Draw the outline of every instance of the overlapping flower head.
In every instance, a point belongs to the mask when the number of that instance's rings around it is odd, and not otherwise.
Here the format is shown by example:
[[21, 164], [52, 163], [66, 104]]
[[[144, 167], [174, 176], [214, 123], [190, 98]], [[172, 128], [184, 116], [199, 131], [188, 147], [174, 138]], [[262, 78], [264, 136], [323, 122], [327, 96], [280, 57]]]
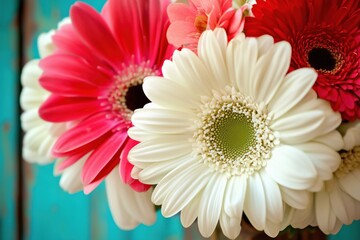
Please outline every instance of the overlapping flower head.
[[[148, 186], [133, 180], [130, 176], [132, 165], [127, 162], [127, 151], [137, 143], [127, 137], [126, 130], [131, 125], [130, 116], [134, 109], [147, 101], [141, 90], [142, 78], [150, 74], [161, 75], [161, 66], [163, 61], [170, 57], [174, 48], [167, 43], [166, 30], [169, 24], [165, 9], [170, 1], [162, 0], [157, 1], [139, 0], [135, 1], [108, 1], [100, 15], [91, 7], [81, 3], [74, 4], [71, 11], [71, 21], [67, 20], [56, 32], [52, 31], [39, 37], [39, 48], [42, 59], [40, 65], [38, 60], [33, 60], [25, 66], [22, 75], [23, 88], [21, 102], [25, 111], [22, 117], [22, 125], [25, 133], [23, 153], [26, 160], [43, 164], [56, 159], [55, 174], [61, 174], [61, 186], [70, 193], [84, 189], [88, 193], [105, 178], [109, 205], [115, 221], [121, 229], [132, 229], [140, 223], [151, 224], [155, 219], [154, 207], [150, 200], [151, 190], [144, 192], [136, 192], [131, 187], [139, 191], [148, 190]], [[39, 117], [39, 108], [47, 97], [47, 102], [42, 106], [40, 112], [45, 121]], [[104, 147], [103, 142], [114, 142]], [[108, 152], [101, 156], [93, 157], [103, 152]], [[87, 169], [85, 178], [83, 169]]]
[[177, 47], [185, 47], [196, 51], [198, 41], [201, 34], [206, 30], [213, 30], [218, 27], [220, 28], [224, 28], [227, 32], [228, 39], [232, 39], [234, 36], [242, 31], [244, 22], [243, 13], [247, 6], [243, 5], [238, 9], [233, 8], [232, 4], [232, 0], [189, 0], [188, 3], [172, 3], [168, 8], [168, 13], [171, 23], [167, 33], [167, 35], [169, 42]]
[[299, 228], [303, 228], [309, 225], [319, 226], [322, 231], [327, 234], [336, 234], [341, 228], [343, 224], [351, 224], [355, 220], [360, 220], [360, 192], [358, 187], [360, 179], [360, 122], [357, 120], [350, 123], [343, 123], [338, 129], [343, 138], [343, 142], [334, 142], [331, 144], [338, 144], [339, 152], [342, 160], [340, 165], [334, 173], [334, 177], [327, 181], [321, 190], [313, 194], [311, 203], [305, 209], [299, 210], [295, 210], [292, 214], [291, 224], [295, 227]]
[[264, 230], [269, 236], [276, 236], [284, 227], [283, 203], [298, 208], [305, 208], [308, 204], [306, 191], [317, 191], [322, 188], [324, 180], [329, 180], [340, 163], [340, 157], [335, 149], [328, 145], [321, 143], [320, 139], [325, 138], [329, 141], [341, 142], [341, 136], [334, 131], [341, 121], [340, 114], [334, 113], [326, 101], [318, 99], [312, 88], [317, 76], [316, 72], [309, 68], [302, 68], [287, 74], [291, 57], [291, 46], [285, 42], [273, 43], [273, 39], [269, 36], [254, 38], [237, 37], [228, 43], [226, 32], [222, 29], [218, 29], [214, 32], [208, 30], [201, 35], [198, 47], [198, 56], [187, 48], [174, 52], [173, 61], [165, 61], [163, 68], [163, 77], [146, 77], [143, 87], [145, 94], [152, 102], [135, 111], [132, 119], [134, 127], [129, 130], [129, 135], [140, 143], [131, 150], [128, 158], [140, 170], [136, 175], [143, 183], [156, 184], [152, 197], [153, 203], [162, 205], [163, 216], [171, 216], [181, 211], [181, 223], [187, 228], [197, 217], [200, 233], [207, 238], [212, 234], [218, 222], [227, 237], [234, 238], [239, 234], [243, 211], [256, 230]]
[[[25, 132], [23, 142], [23, 158], [30, 163], [47, 164], [54, 161], [54, 157], [51, 152], [57, 137], [65, 131], [67, 127], [67, 123], [50, 123], [41, 119], [38, 113], [40, 106], [50, 94], [40, 86], [39, 79], [43, 71], [39, 68], [39, 59], [33, 59], [26, 64], [22, 70], [21, 79], [23, 87], [20, 98], [20, 104], [24, 111], [21, 116], [21, 124], [24, 131]], [[56, 175], [61, 174], [60, 185], [66, 192], [73, 193], [79, 191], [83, 188], [80, 176], [83, 161], [79, 161], [79, 162], [61, 171], [59, 171], [55, 166], [54, 171]], [[43, 58], [54, 53], [55, 47], [51, 38], [55, 33], [54, 29], [48, 32], [40, 34], [38, 38], [38, 46], [40, 58]], [[59, 23], [59, 26], [70, 23], [70, 19], [66, 18]], [[56, 159], [57, 166], [64, 159]]]
[[161, 67], [164, 60], [170, 58], [174, 48], [167, 43], [166, 32], [169, 22], [165, 9], [170, 2], [165, 0], [153, 1], [144, 0], [128, 1], [109, 0], [100, 14], [91, 7], [83, 3], [77, 3], [72, 6], [70, 13], [72, 24], [64, 26], [52, 37], [56, 47], [56, 52], [41, 61], [40, 65], [44, 72], [40, 79], [40, 85], [52, 94], [40, 108], [40, 116], [47, 121], [56, 123], [65, 122], [71, 122], [73, 126], [60, 136], [53, 148], [53, 156], [67, 158], [59, 165], [59, 169], [65, 169], [85, 157], [85, 161], [82, 173], [82, 180], [85, 187], [85, 192], [89, 192], [101, 182], [116, 166], [120, 164], [120, 174], [125, 183], [130, 184], [136, 191], [146, 191], [150, 186], [145, 185], [131, 178], [130, 173], [132, 166], [127, 160], [127, 152], [138, 143], [127, 136], [127, 130], [132, 125], [130, 120], [133, 110], [143, 106], [148, 100], [142, 92], [141, 87], [144, 77], [151, 75], [161, 75]]
[[247, 36], [260, 36], [264, 34], [269, 34], [274, 37], [275, 41], [287, 40], [292, 46], [292, 54], [291, 69], [295, 69], [303, 67], [313, 67], [318, 72], [318, 78], [314, 86], [318, 96], [330, 102], [333, 110], [341, 112], [343, 120], [353, 121], [360, 118], [360, 23], [360, 2], [357, 0], [301, 0], [297, 1], [285, 0], [258, 0], [252, 10], [254, 17], [247, 17], [245, 21], [245, 31]]

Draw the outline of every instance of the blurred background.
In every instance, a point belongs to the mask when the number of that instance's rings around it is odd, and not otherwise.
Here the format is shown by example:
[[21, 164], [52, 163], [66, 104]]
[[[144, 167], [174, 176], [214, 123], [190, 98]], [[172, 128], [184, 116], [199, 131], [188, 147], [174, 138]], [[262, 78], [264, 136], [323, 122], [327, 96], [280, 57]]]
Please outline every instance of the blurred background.
[[[59, 186], [59, 178], [53, 176], [53, 164], [45, 166], [30, 165], [22, 160], [21, 156], [22, 136], [19, 117], [21, 113], [18, 100], [21, 89], [20, 74], [22, 66], [31, 59], [38, 58], [37, 45], [37, 36], [42, 32], [46, 32], [56, 27], [58, 22], [68, 15], [69, 8], [76, 1], [72, 0], [0, 0], [1, 11], [0, 16], [0, 240], [14, 239], [41, 240], [102, 239], [100, 240], [121, 239], [135, 240], [140, 239], [176, 240], [185, 239], [201, 239], [196, 226], [186, 230], [182, 228], [178, 216], [166, 220], [158, 214], [157, 222], [152, 226], [140, 226], [132, 231], [123, 231], [118, 228], [113, 221], [107, 204], [104, 185], [102, 185], [89, 195], [85, 195], [81, 192], [71, 195], [63, 192]], [[338, 235], [327, 237], [332, 240], [360, 240], [360, 222], [356, 222], [349, 226], [344, 226]], [[100, 10], [106, 0], [86, 0], [87, 3]]]

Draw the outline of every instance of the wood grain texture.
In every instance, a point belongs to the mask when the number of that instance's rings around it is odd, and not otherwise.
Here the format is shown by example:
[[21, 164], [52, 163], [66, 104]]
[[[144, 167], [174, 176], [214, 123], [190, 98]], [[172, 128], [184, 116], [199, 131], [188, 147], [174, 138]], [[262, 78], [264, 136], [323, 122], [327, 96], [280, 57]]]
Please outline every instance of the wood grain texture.
[[18, 113], [18, 104], [17, 106], [18, 90], [19, 55], [18, 48], [18, 28], [17, 15], [18, 1], [2, 1], [0, 5], [1, 6], [0, 23], [0, 239], [16, 239], [18, 227], [17, 220], [17, 176], [18, 161], [17, 156], [18, 148], [17, 146], [19, 134]]

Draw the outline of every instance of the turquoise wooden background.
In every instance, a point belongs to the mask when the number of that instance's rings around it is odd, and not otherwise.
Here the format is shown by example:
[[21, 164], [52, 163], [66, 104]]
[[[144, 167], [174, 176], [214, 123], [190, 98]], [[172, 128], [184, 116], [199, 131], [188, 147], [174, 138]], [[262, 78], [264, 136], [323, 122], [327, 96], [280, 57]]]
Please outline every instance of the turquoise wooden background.
[[[177, 217], [170, 219], [164, 219], [159, 214], [157, 223], [150, 227], [140, 226], [133, 231], [121, 231], [115, 225], [110, 214], [105, 197], [104, 185], [100, 187], [88, 197], [80, 193], [70, 195], [62, 191], [58, 184], [59, 178], [53, 177], [53, 165], [43, 166], [30, 165], [22, 161], [20, 154], [21, 148], [21, 133], [19, 123], [20, 110], [18, 104], [18, 97], [20, 89], [19, 78], [20, 70], [24, 63], [30, 59], [38, 57], [36, 38], [40, 32], [44, 32], [56, 27], [59, 20], [68, 15], [68, 9], [75, 0], [0, 0], [1, 11], [0, 16], [0, 240], [15, 239], [38, 240], [48, 239], [55, 240], [82, 239], [127, 239], [131, 240], [144, 239], [166, 239], [170, 240], [185, 239], [201, 239], [194, 228], [184, 232]], [[331, 240], [360, 240], [360, 221], [352, 225], [344, 227], [338, 236], [330, 236]], [[100, 10], [105, 0], [85, 0], [96, 8]]]

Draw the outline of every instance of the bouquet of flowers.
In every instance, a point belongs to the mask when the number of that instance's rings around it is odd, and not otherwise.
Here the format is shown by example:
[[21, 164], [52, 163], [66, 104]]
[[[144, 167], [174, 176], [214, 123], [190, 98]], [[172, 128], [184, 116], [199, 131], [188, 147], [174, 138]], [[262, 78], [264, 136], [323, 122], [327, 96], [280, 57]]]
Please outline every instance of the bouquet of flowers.
[[360, 29], [360, 2], [356, 0], [259, 0], [255, 1], [225, 0], [189, 0], [185, 3], [166, 0], [108, 0], [100, 13], [85, 3], [77, 2], [70, 8], [70, 17], [60, 22], [58, 28], [39, 36], [38, 43], [41, 60], [32, 60], [25, 65], [22, 74], [21, 106], [24, 110], [21, 120], [25, 132], [23, 154], [26, 161], [43, 164], [55, 161], [55, 175], [61, 175], [60, 186], [71, 193], [83, 190], [87, 195], [105, 180], [110, 210], [117, 225], [123, 229], [132, 229], [141, 223], [152, 224], [155, 220], [155, 205], [160, 206], [162, 215], [168, 218], [179, 213], [182, 225], [187, 228], [196, 221], [200, 232], [205, 237], [209, 237], [219, 225], [225, 237], [233, 239], [241, 233], [241, 223], [245, 218], [255, 229], [273, 237], [289, 226], [302, 229], [308, 226], [316, 226], [327, 235], [337, 233], [343, 225], [360, 218]]

